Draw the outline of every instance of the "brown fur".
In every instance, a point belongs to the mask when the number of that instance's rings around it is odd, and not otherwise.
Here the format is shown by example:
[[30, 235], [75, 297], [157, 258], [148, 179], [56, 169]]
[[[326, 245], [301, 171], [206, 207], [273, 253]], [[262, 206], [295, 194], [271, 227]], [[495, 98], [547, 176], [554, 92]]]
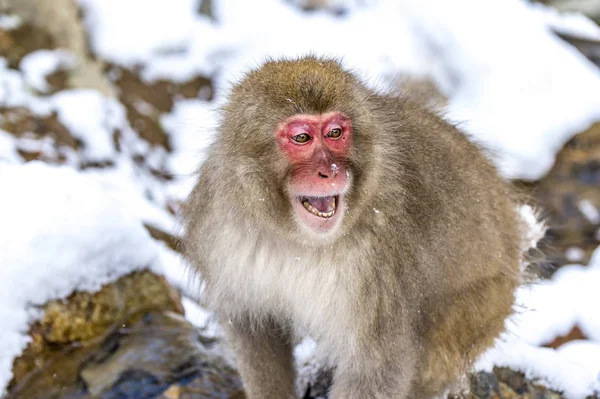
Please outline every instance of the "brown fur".
[[[333, 60], [306, 57], [298, 60], [272, 61], [252, 72], [233, 89], [215, 142], [200, 170], [199, 179], [185, 208], [185, 253], [206, 282], [205, 304], [217, 312], [231, 342], [250, 398], [293, 398], [292, 336], [309, 333], [335, 366], [332, 398], [428, 398], [449, 388], [502, 331], [505, 319], [512, 311], [513, 293], [519, 282], [520, 224], [510, 190], [481, 151], [464, 134], [421, 106], [405, 98], [375, 94]], [[353, 147], [346, 162], [354, 181], [347, 198], [347, 210], [337, 235], [317, 241], [296, 225], [286, 190], [290, 170], [273, 137], [277, 124], [295, 114], [318, 114], [337, 110], [349, 116], [353, 124]]]

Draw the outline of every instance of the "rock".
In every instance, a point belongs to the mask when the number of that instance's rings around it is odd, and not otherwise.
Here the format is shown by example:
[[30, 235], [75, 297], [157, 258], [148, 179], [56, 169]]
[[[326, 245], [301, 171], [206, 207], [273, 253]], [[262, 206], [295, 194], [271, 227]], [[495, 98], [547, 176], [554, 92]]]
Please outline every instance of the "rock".
[[561, 394], [551, 390], [525, 378], [523, 374], [507, 368], [495, 368], [493, 373], [481, 372], [471, 375], [471, 392], [468, 398], [487, 399], [556, 399], [563, 398]]
[[[533, 183], [517, 183], [530, 195], [534, 198], [543, 210], [549, 229], [542, 245], [543, 252], [553, 269], [571, 263], [587, 264], [593, 251], [597, 248], [600, 242], [600, 122], [572, 138], [557, 155], [555, 165], [540, 181]], [[548, 270], [547, 276], [552, 275], [552, 270]]]
[[14, 377], [10, 384], [7, 399], [145, 399], [244, 398], [242, 384], [238, 374], [220, 353], [217, 339], [205, 337], [182, 316], [184, 312], [178, 292], [168, 285], [164, 278], [144, 269], [123, 277], [93, 294], [86, 292], [76, 292], [64, 300], [54, 300], [42, 306], [42, 316], [30, 329], [31, 343], [13, 365]]
[[10, 393], [9, 399], [63, 399], [95, 398], [104, 399], [156, 399], [231, 398], [243, 398], [242, 386], [239, 376], [214, 349], [214, 345], [207, 343], [194, 327], [178, 314], [167, 311], [157, 312], [135, 313], [103, 338], [87, 346], [71, 347], [67, 354], [57, 356], [44, 368], [29, 376], [25, 384], [21, 384]]
[[[167, 312], [149, 314], [136, 321], [127, 329], [120, 329], [117, 335], [110, 338], [115, 340], [108, 356], [99, 356], [85, 364], [80, 373], [89, 393], [95, 397], [110, 398], [120, 398], [124, 394], [135, 392], [136, 398], [157, 396], [167, 390], [167, 394], [174, 398], [174, 393], [179, 393], [179, 397], [194, 397], [185, 394], [191, 393], [203, 398], [228, 398], [241, 391], [241, 383], [238, 375], [220, 356], [202, 343], [203, 339], [191, 324], [181, 317]], [[147, 392], [146, 397], [139, 394], [141, 390]]]
[[198, 13], [207, 17], [212, 20], [216, 20], [214, 13], [213, 0], [201, 0], [198, 9]]
[[152, 145], [160, 146], [171, 152], [171, 146], [168, 136], [162, 127], [160, 121], [161, 114], [171, 112], [175, 98], [202, 98], [208, 100], [212, 98], [213, 94], [212, 82], [207, 78], [199, 76], [182, 83], [176, 83], [165, 80], [158, 80], [154, 82], [147, 82], [142, 79], [137, 72], [130, 71], [113, 65], [108, 72], [118, 89], [120, 100], [127, 109], [127, 116], [130, 124], [138, 134]]
[[579, 50], [583, 54], [591, 61], [595, 64], [600, 67], [600, 39], [592, 39], [574, 35], [574, 34], [563, 32], [555, 32], [556, 35], [570, 44]]
[[[549, 389], [540, 384], [526, 378], [522, 373], [514, 371], [508, 368], [504, 368], [496, 367], [492, 373], [482, 371], [475, 373], [469, 375], [470, 393], [452, 393], [447, 396], [447, 399], [559, 399], [564, 397], [560, 393]], [[327, 398], [326, 392], [331, 383], [331, 374], [325, 371], [318, 373], [318, 376], [307, 389], [303, 399], [322, 399]], [[598, 396], [593, 396], [585, 399], [598, 399]]]
[[347, 10], [346, 4], [342, 1], [330, 0], [285, 0], [290, 3], [291, 3], [306, 12], [323, 11], [327, 11], [337, 16], [342, 16], [346, 14]]
[[595, 0], [541, 0], [541, 2], [553, 7], [557, 9], [562, 12], [576, 12], [584, 14], [597, 23], [600, 23], [600, 3]]
[[[82, 22], [78, 4], [76, 0], [59, 0], [52, 2], [44, 0], [0, 0], [0, 5], [3, 11], [11, 13], [21, 18], [26, 26], [31, 26], [48, 34], [56, 47], [65, 49], [72, 53], [78, 61], [76, 66], [68, 76], [68, 85], [72, 88], [86, 88], [95, 89], [107, 96], [114, 96], [114, 89], [103, 73], [102, 63], [91, 57], [87, 44], [86, 32]], [[33, 38], [37, 35], [29, 36]]]
[[81, 141], [72, 136], [68, 129], [60, 122], [56, 114], [51, 114], [47, 116], [34, 115], [29, 109], [22, 107], [0, 107], [0, 128], [18, 138], [17, 145], [17, 151], [26, 161], [39, 160], [53, 164], [63, 164], [74, 157], [75, 153], [81, 149], [82, 145]]
[[50, 33], [43, 28], [28, 23], [24, 23], [11, 30], [0, 29], [0, 57], [7, 58], [8, 66], [14, 69], [18, 69], [21, 59], [26, 55], [37, 50], [44, 49], [52, 49], [56, 48], [55, 42]]
[[576, 324], [568, 333], [561, 336], [555, 337], [552, 341], [545, 344], [542, 346], [555, 349], [569, 342], [577, 340], [585, 340], [589, 339]]
[[[13, 362], [13, 379], [8, 388], [14, 387], [33, 374], [42, 374], [52, 363], [70, 364], [72, 369], [78, 365], [71, 365], [80, 353], [79, 348], [86, 348], [86, 352], [96, 347], [110, 331], [133, 315], [149, 311], [170, 311], [182, 314], [183, 310], [178, 293], [168, 285], [164, 277], [158, 276], [149, 271], [139, 271], [121, 278], [113, 284], [107, 285], [94, 294], [86, 292], [76, 292], [64, 300], [53, 300], [43, 306], [41, 318], [30, 327], [30, 334], [32, 341], [20, 357]], [[70, 368], [65, 366], [65, 371]]]
[[179, 252], [179, 238], [159, 228], [148, 223], [145, 223], [144, 226], [152, 238], [156, 240], [161, 241], [167, 245], [171, 249], [174, 251]]

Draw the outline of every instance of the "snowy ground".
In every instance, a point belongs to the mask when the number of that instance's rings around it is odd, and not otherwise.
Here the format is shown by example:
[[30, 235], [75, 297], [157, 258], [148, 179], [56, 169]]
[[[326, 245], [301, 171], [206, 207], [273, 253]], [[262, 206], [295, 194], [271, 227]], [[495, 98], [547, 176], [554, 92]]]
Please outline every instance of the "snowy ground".
[[[34, 96], [31, 89], [45, 91], [44, 75], [74, 61], [62, 51], [45, 51], [30, 55], [19, 73], [0, 62], [0, 106], [25, 106], [40, 114], [56, 111], [61, 122], [86, 145], [82, 155], [88, 161], [111, 161], [114, 167], [100, 171], [77, 171], [68, 164], [59, 168], [38, 163], [22, 164], [13, 136], [0, 130], [0, 186], [7, 195], [0, 196], [0, 316], [4, 325], [0, 332], [0, 395], [11, 377], [12, 359], [27, 345], [27, 324], [36, 316], [33, 307], [53, 298], [65, 296], [74, 289], [92, 289], [136, 267], [151, 266], [192, 297], [194, 293], [177, 253], [152, 240], [141, 225], [148, 222], [175, 233], [177, 222], [163, 209], [169, 198], [182, 199], [190, 189], [191, 175], [209, 141], [217, 123], [216, 105], [223, 100], [229, 85], [267, 56], [291, 56], [309, 52], [339, 56], [374, 87], [385, 90], [405, 73], [431, 77], [449, 98], [447, 116], [495, 150], [497, 164], [508, 178], [537, 179], [551, 168], [556, 153], [571, 136], [600, 118], [600, 70], [550, 33], [549, 27], [600, 39], [600, 29], [581, 16], [562, 16], [545, 8], [514, 0], [338, 1], [349, 9], [342, 17], [327, 12], [303, 13], [282, 0], [214, 1], [216, 22], [196, 13], [198, 0], [78, 0], [84, 9], [93, 51], [102, 58], [125, 67], [142, 66], [142, 75], [149, 80], [164, 78], [180, 82], [200, 74], [214, 77], [217, 92], [215, 101], [179, 100], [171, 113], [163, 116], [163, 123], [173, 142], [174, 154], [148, 147], [128, 124], [122, 103], [88, 90], [68, 90], [43, 98]], [[594, 306], [600, 302], [600, 248], [588, 268], [573, 266], [561, 270], [553, 280], [519, 291], [519, 312], [509, 323], [509, 333], [477, 364], [481, 369], [504, 364], [536, 378], [576, 399], [600, 389], [600, 314]], [[137, 169], [128, 154], [144, 152], [149, 162], [164, 163], [179, 179], [162, 184]], [[570, 343], [556, 350], [539, 347], [578, 325], [590, 340]], [[185, 300], [189, 317], [199, 323], [206, 323], [206, 313]], [[119, 129], [127, 145], [117, 154], [111, 144], [113, 129]], [[31, 141], [30, 146], [41, 147], [49, 143]]]

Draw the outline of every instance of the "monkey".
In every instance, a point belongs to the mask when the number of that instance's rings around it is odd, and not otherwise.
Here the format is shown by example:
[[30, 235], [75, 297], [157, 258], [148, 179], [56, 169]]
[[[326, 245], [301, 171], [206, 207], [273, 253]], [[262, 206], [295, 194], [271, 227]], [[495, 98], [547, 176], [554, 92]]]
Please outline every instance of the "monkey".
[[310, 336], [333, 368], [330, 398], [433, 398], [454, 387], [476, 360], [504, 330], [504, 321], [513, 312], [514, 292], [519, 284], [522, 230], [512, 189], [495, 168], [482, 147], [430, 109], [399, 93], [376, 92], [334, 58], [307, 55], [296, 58], [272, 59], [251, 70], [231, 90], [222, 108], [215, 138], [199, 168], [197, 181], [182, 209], [182, 253], [202, 279], [202, 303], [215, 313], [233, 352], [248, 398], [296, 398], [293, 350], [297, 337]]

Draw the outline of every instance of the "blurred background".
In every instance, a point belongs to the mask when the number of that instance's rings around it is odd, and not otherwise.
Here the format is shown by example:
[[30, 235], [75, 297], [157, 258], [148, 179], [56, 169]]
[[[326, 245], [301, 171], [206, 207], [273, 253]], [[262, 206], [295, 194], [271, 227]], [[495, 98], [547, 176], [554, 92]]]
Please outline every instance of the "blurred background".
[[[338, 57], [375, 90], [423, 93], [434, 87], [440, 95], [424, 100], [475, 139], [486, 146], [502, 174], [526, 194], [549, 228], [538, 247], [545, 255], [537, 266], [541, 281], [518, 292], [518, 312], [508, 323], [508, 336], [481, 359], [469, 380], [474, 398], [599, 398], [600, 384], [600, 86], [600, 0], [253, 0], [0, 0], [0, 365], [0, 397], [26, 399], [50, 398], [159, 399], [244, 398], [239, 377], [209, 313], [195, 303], [202, 293], [197, 277], [187, 269], [178, 252], [178, 212], [219, 121], [218, 108], [233, 83], [268, 57], [291, 57], [309, 53]], [[303, 398], [325, 398], [330, 376], [313, 355], [314, 344], [309, 339], [297, 347], [298, 390]]]

